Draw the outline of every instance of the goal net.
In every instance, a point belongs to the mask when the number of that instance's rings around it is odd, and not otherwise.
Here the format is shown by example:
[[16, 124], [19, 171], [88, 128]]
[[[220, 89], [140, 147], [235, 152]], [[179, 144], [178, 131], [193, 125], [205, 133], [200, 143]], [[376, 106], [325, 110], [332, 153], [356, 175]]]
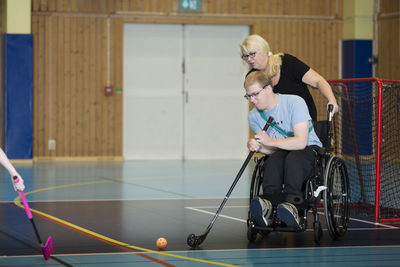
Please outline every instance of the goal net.
[[[400, 81], [385, 80], [374, 78], [360, 78], [353, 79], [330, 80], [329, 82], [336, 97], [339, 107], [339, 112], [333, 117], [333, 146], [336, 154], [345, 160], [350, 180], [352, 213], [374, 217], [375, 222], [400, 221]], [[318, 111], [318, 120], [325, 120], [327, 115], [326, 107], [327, 100], [320, 94], [319, 90], [313, 89], [311, 92], [316, 103]]]

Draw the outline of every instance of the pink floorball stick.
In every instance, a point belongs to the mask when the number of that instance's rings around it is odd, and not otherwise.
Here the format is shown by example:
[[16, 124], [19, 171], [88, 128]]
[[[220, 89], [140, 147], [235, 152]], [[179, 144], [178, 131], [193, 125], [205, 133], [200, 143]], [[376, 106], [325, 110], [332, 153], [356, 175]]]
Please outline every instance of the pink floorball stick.
[[[34, 222], [32, 214], [27, 202], [24, 192], [18, 190], [21, 199], [27, 215], [29, 219], [32, 224], [35, 234], [41, 247], [42, 252], [45, 259], [47, 261], [50, 257], [51, 253], [53, 249], [53, 240], [51, 236], [49, 237], [44, 246], [43, 244], [36, 226]], [[18, 183], [18, 178], [16, 175], [14, 178], [13, 176], [14, 183]]]

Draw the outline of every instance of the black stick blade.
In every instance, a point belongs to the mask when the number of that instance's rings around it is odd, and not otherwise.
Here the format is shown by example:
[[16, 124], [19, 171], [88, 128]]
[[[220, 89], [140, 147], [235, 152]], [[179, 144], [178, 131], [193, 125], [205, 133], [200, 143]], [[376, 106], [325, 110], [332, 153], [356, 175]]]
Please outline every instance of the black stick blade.
[[198, 244], [197, 242], [198, 238], [196, 238], [195, 234], [191, 233], [193, 234], [189, 234], [187, 238], [187, 242], [188, 246], [193, 247], [191, 248], [196, 248]]
[[187, 238], [187, 243], [190, 247], [195, 248], [201, 244], [202, 244], [205, 239], [207, 236], [208, 232], [205, 233], [199, 236], [195, 236], [194, 234], [190, 234]]

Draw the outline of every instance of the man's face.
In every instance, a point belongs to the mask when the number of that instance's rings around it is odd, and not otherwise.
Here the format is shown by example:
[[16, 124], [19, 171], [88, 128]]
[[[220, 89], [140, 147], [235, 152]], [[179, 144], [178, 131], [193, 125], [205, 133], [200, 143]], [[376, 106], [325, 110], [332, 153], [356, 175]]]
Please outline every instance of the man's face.
[[259, 83], [255, 83], [255, 84], [248, 86], [248, 88], [246, 90], [246, 94], [245, 96], [257, 109], [262, 110], [266, 108], [266, 98], [267, 96], [266, 91], [267, 87], [262, 87]]

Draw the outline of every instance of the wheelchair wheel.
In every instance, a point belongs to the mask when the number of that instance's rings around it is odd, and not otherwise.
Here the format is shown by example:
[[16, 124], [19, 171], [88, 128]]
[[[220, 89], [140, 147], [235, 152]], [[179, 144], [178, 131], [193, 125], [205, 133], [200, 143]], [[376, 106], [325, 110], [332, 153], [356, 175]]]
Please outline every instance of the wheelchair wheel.
[[337, 239], [342, 236], [343, 236], [347, 229], [349, 221], [349, 212], [350, 192], [349, 181], [346, 167], [342, 159], [334, 156], [329, 159], [324, 176], [324, 184], [327, 188], [324, 192], [324, 210], [328, 231], [330, 235], [333, 239]]
[[258, 196], [263, 193], [260, 192], [262, 189], [263, 171], [264, 157], [260, 159], [257, 159], [256, 161], [256, 165], [252, 175], [252, 177], [250, 189], [250, 202], [254, 197]]
[[[258, 196], [262, 195], [262, 187], [263, 173], [264, 157], [260, 158], [262, 159], [255, 158], [256, 165], [253, 172], [252, 177], [250, 188], [250, 192], [249, 201]], [[260, 231], [254, 229], [251, 224], [253, 223], [250, 211], [248, 212], [247, 231], [247, 237], [250, 242], [254, 242], [256, 240], [258, 232], [264, 236], [265, 236], [269, 233], [265, 231], [260, 232]]]

